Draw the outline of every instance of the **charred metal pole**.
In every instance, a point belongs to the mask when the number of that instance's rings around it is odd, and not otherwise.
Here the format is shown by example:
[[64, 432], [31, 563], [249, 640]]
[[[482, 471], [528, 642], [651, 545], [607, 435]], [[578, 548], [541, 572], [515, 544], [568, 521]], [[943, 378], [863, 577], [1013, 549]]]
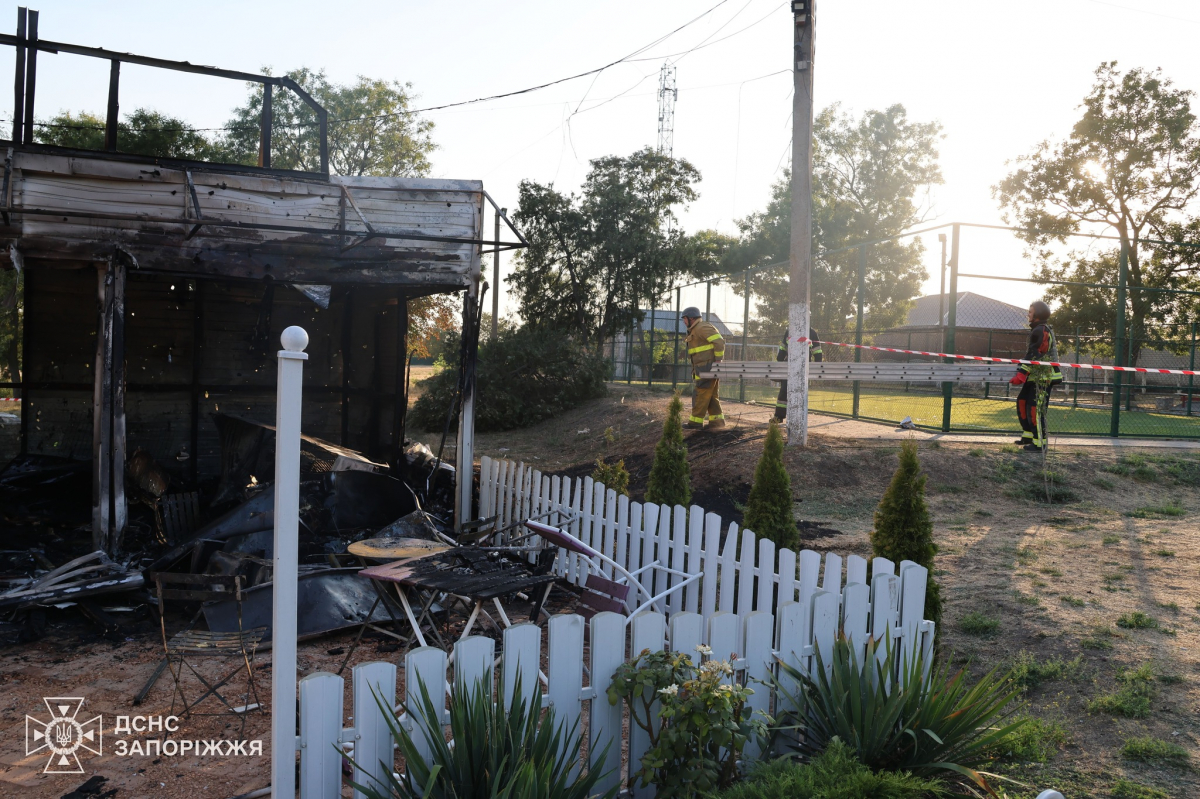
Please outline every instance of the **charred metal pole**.
[[395, 380], [395, 394], [393, 424], [393, 444], [392, 449], [396, 464], [402, 467], [404, 463], [403, 452], [407, 407], [407, 382], [406, 366], [408, 362], [408, 331], [409, 323], [406, 293], [402, 289], [397, 296], [397, 320], [396, 343], [397, 356]]
[[120, 61], [115, 59], [110, 62], [110, 78], [105, 135], [105, 150], [114, 153], [117, 149], [119, 109], [119, 95]]
[[494, 261], [493, 268], [494, 279], [490, 338], [494, 341], [498, 335], [499, 304], [500, 290], [500, 229], [501, 216], [507, 212], [507, 208], [502, 208], [495, 214], [495, 248], [493, 252]]
[[33, 143], [36, 78], [38, 26], [38, 10], [28, 11], [27, 40], [24, 101], [24, 129], [23, 142], [27, 144]]
[[25, 72], [26, 49], [23, 43], [26, 35], [26, 19], [28, 13], [26, 7], [18, 7], [18, 14], [16, 35], [20, 43], [15, 46], [14, 95], [13, 129], [11, 138], [14, 143], [21, 141], [23, 133]]
[[260, 124], [260, 167], [271, 168], [271, 133], [273, 117], [273, 86], [268, 83], [263, 85], [263, 101]]

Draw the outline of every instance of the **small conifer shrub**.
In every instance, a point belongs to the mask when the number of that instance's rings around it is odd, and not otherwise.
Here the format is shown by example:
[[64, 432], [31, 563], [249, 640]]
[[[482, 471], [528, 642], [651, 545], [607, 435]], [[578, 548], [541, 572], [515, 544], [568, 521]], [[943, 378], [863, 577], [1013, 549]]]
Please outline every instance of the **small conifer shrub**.
[[609, 489], [613, 490], [619, 495], [628, 496], [628, 488], [630, 480], [630, 475], [625, 466], [623, 459], [613, 464], [607, 464], [602, 457], [596, 459], [596, 467], [592, 474], [593, 480], [603, 484]]
[[687, 508], [691, 501], [690, 474], [686, 446], [683, 439], [681, 418], [682, 412], [682, 401], [677, 393], [671, 401], [667, 418], [664, 424], [662, 436], [656, 447], [645, 496], [646, 501], [667, 506], [680, 505]]
[[903, 442], [899, 458], [899, 466], [874, 515], [874, 527], [870, 536], [874, 556], [886, 558], [897, 564], [904, 560], [910, 560], [930, 570], [926, 592], [925, 618], [940, 624], [942, 609], [939, 584], [933, 578], [934, 562], [937, 546], [933, 539], [933, 526], [925, 500], [926, 476], [921, 472], [916, 442], [911, 440]]
[[751, 490], [746, 508], [743, 527], [754, 532], [760, 538], [766, 538], [774, 542], [778, 548], [796, 549], [798, 542], [797, 526], [793, 514], [793, 503], [790, 479], [783, 460], [783, 438], [777, 421], [771, 420], [762, 454], [755, 471]]

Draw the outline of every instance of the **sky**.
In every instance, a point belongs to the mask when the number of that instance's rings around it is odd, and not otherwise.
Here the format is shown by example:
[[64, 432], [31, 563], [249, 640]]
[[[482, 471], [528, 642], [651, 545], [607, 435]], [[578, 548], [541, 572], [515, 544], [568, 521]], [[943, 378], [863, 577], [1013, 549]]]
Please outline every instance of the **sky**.
[[[529, 179], [577, 191], [593, 158], [627, 153], [657, 142], [657, 76], [665, 59], [675, 63], [678, 90], [673, 151], [701, 170], [700, 198], [681, 213], [682, 229], [736, 232], [735, 220], [763, 207], [790, 154], [792, 24], [787, 1], [720, 0], [466, 1], [221, 2], [189, 3], [41, 0], [40, 37], [246, 71], [322, 68], [335, 83], [351, 83], [358, 75], [411, 83], [418, 109], [511, 92], [591, 70], [639, 54], [598, 74], [509, 98], [426, 113], [435, 124], [432, 177], [481, 180], [500, 204], [514, 207], [519, 180]], [[836, 103], [855, 115], [901, 103], [912, 120], [941, 122], [940, 162], [946, 182], [933, 190], [930, 222], [1001, 222], [990, 188], [1008, 173], [1007, 162], [1068, 134], [1099, 63], [1115, 59], [1122, 68], [1159, 68], [1180, 87], [1200, 91], [1200, 4], [1192, 0], [1012, 0], [1002, 3], [925, 0], [818, 0], [815, 91], [817, 109]], [[200, 127], [220, 127], [247, 93], [239, 82], [124, 65], [121, 80], [121, 109], [151, 107]], [[108, 66], [92, 58], [40, 55], [36, 115], [43, 119], [63, 109], [103, 112], [107, 95]], [[1021, 246], [1009, 233], [964, 230], [960, 270], [1011, 276], [1030, 274]], [[1022, 305], [1041, 293], [1027, 284], [963, 279], [959, 287]], [[937, 293], [939, 244], [927, 234], [927, 293]], [[12, 87], [12, 57], [0, 53], [0, 86]], [[726, 295], [719, 300], [724, 319], [741, 319], [739, 305]], [[0, 30], [15, 30], [15, 4], [7, 6]]]

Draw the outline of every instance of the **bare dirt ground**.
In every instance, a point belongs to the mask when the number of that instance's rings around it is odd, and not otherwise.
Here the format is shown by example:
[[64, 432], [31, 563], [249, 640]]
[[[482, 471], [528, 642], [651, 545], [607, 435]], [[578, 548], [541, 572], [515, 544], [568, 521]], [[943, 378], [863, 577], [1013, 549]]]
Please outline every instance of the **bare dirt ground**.
[[[1036, 738], [1047, 752], [1000, 759], [993, 769], [1029, 786], [1008, 788], [1013, 797], [1031, 797], [1052, 786], [1068, 797], [1200, 797], [1200, 592], [1196, 577], [1200, 563], [1200, 452], [1056, 445], [1047, 458], [1052, 480], [1046, 484], [1038, 456], [1015, 451], [1000, 438], [962, 442], [918, 436], [938, 545], [937, 576], [947, 607], [938, 635], [945, 663], [977, 673], [1022, 662], [1028, 713], [1042, 722]], [[93, 774], [105, 775], [118, 796], [227, 797], [267, 785], [270, 747], [267, 717], [251, 714], [244, 737], [264, 741], [264, 757], [115, 757], [107, 743], [103, 756], [86, 758], [83, 775], [44, 776], [45, 755], [25, 756], [25, 716], [45, 717], [44, 696], [85, 696], [92, 715], [166, 714], [172, 697], [170, 677], [161, 680], [143, 707], [133, 708], [130, 700], [153, 669], [162, 649], [155, 616], [129, 622], [116, 640], [103, 639], [70, 611], [51, 611], [51, 634], [34, 644], [14, 644], [15, 628], [0, 628], [0, 796], [61, 797]], [[898, 445], [891, 429], [865, 425], [855, 439], [840, 436], [849, 429], [814, 417], [810, 447], [786, 451], [798, 519], [821, 524], [803, 545], [819, 551], [869, 555], [872, 514], [895, 468]], [[479, 436], [479, 454], [527, 461], [550, 473], [589, 474], [596, 458], [624, 459], [632, 475], [631, 496], [640, 500], [666, 409], [665, 395], [617, 385], [607, 397], [533, 428]], [[740, 522], [769, 410], [730, 403], [727, 430], [688, 434], [695, 503]], [[300, 645], [300, 674], [337, 670], [348, 634]], [[223, 739], [238, 736], [226, 719], [186, 720], [176, 738]], [[1188, 762], [1156, 759], [1125, 743], [1145, 736], [1182, 747]], [[369, 641], [353, 662], [382, 659], [400, 663], [403, 655], [385, 641]], [[259, 658], [259, 696], [270, 699], [269, 652]], [[1140, 707], [1128, 698], [1135, 685], [1150, 702]]]

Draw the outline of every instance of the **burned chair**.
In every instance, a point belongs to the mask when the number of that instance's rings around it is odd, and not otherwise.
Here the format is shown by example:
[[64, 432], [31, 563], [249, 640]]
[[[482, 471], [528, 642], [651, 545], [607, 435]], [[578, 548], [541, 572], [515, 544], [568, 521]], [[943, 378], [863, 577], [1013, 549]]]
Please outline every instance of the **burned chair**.
[[[171, 713], [175, 714], [176, 701], [182, 702], [182, 715], [222, 715], [225, 711], [213, 713], [197, 713], [194, 709], [211, 696], [220, 701], [227, 710], [240, 718], [243, 731], [247, 712], [261, 708], [254, 677], [253, 662], [256, 650], [267, 631], [266, 627], [244, 629], [242, 623], [243, 577], [239, 575], [184, 574], [161, 572], [154, 574], [166, 664], [174, 680]], [[237, 629], [226, 633], [193, 629], [201, 611], [196, 612], [186, 629], [168, 637], [166, 629], [166, 603], [167, 599], [188, 602], [234, 601], [237, 614]], [[220, 691], [244, 669], [248, 686], [241, 705], [233, 706]], [[184, 691], [185, 666], [206, 690], [197, 698], [189, 702]], [[196, 661], [221, 660], [222, 672], [235, 660], [241, 661], [218, 678], [207, 677]]]
[[[655, 560], [631, 572], [612, 558], [586, 544], [559, 527], [527, 519], [523, 524], [553, 549], [547, 549], [547, 557], [572, 556], [580, 557], [580, 567], [586, 570], [578, 607], [575, 612], [587, 618], [604, 611], [618, 612], [625, 616], [627, 625], [637, 615], [647, 610], [663, 613], [662, 600], [677, 592], [682, 593], [686, 586], [698, 584], [701, 574], [689, 574], [666, 566]], [[657, 586], [667, 586], [656, 594], [646, 587], [639, 577], [651, 571], [660, 573]], [[615, 575], [617, 579], [609, 579], [605, 573]]]

